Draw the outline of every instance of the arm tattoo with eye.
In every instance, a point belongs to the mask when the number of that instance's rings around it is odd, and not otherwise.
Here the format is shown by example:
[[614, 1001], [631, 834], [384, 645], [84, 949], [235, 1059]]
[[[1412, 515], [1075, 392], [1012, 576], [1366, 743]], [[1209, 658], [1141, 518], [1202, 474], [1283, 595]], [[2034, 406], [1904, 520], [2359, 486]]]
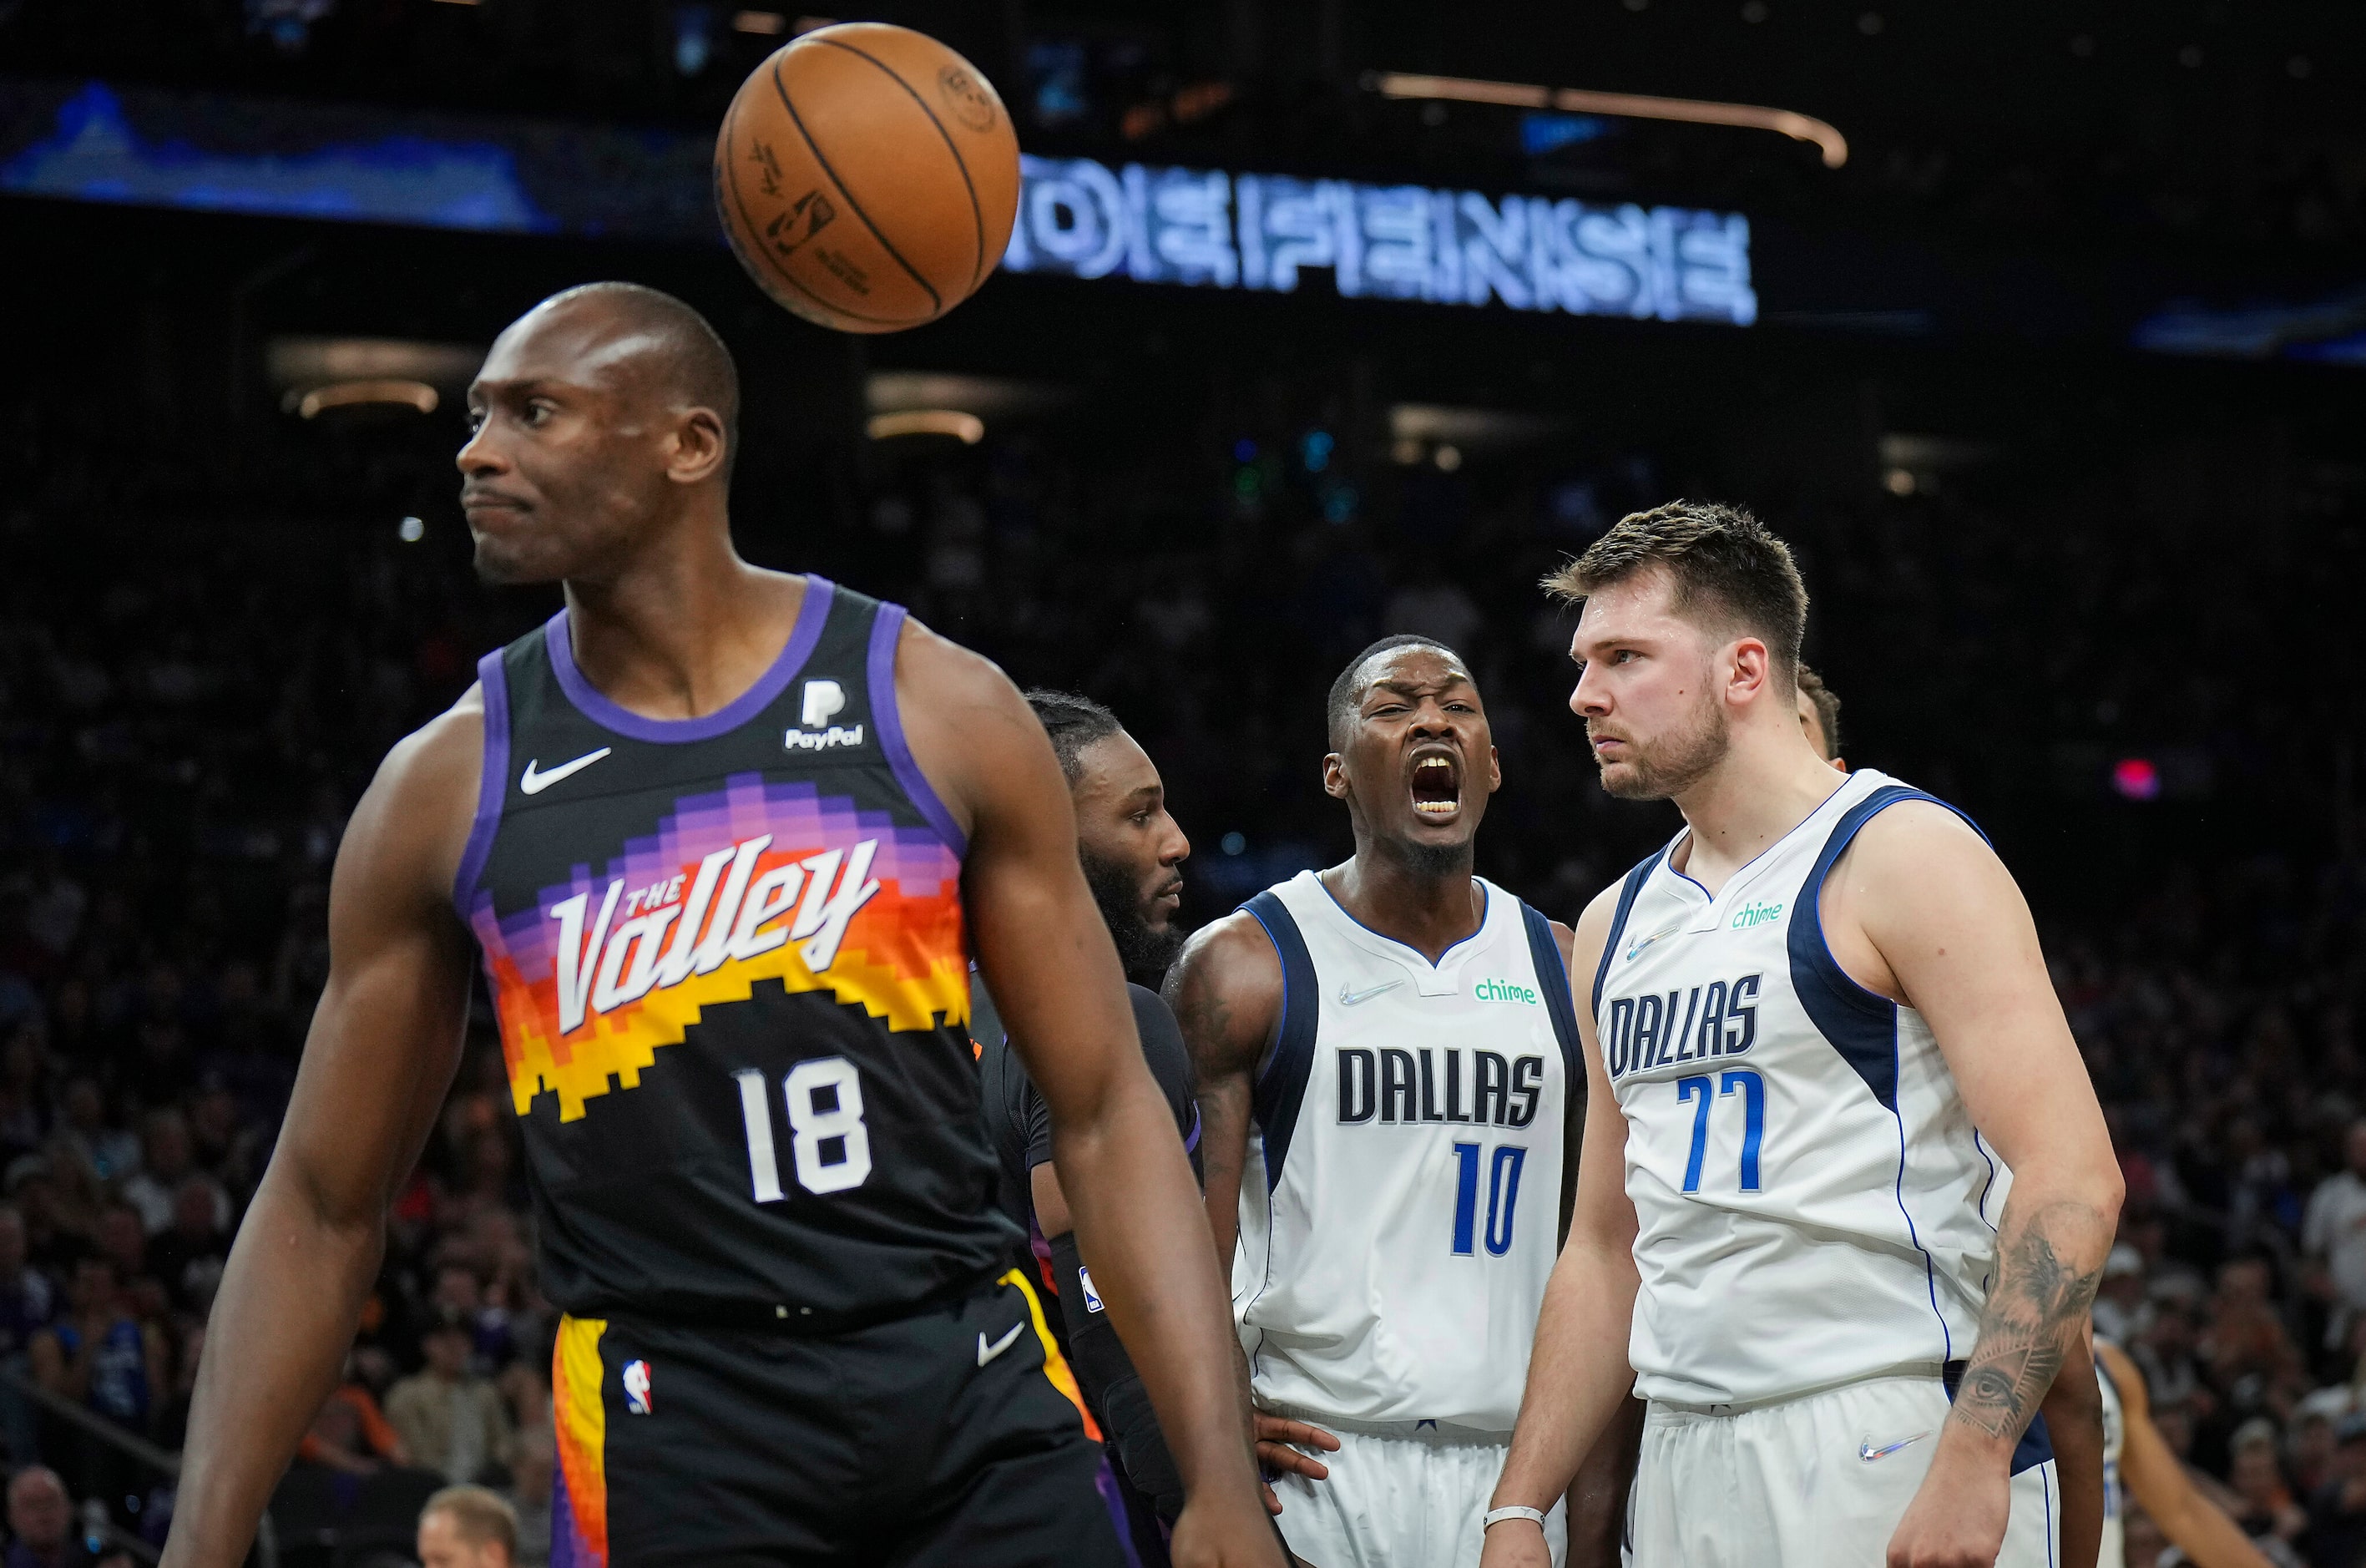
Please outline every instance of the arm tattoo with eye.
[[[1979, 1336], [1949, 1417], [1995, 1438], [2016, 1438], [2029, 1422], [2079, 1338], [2101, 1279], [2101, 1258], [2111, 1239], [2101, 1215], [2084, 1204], [2062, 1202], [2048, 1205], [2018, 1224], [2011, 1224], [2000, 1247], [1998, 1274], [1982, 1314]], [[2094, 1266], [2080, 1269], [2071, 1259], [2093, 1253]]]

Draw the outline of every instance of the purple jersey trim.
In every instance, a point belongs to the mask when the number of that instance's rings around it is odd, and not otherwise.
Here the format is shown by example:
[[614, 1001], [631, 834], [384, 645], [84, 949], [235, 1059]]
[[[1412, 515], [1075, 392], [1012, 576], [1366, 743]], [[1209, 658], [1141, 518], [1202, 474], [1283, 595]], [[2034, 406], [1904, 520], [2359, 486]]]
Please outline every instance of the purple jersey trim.
[[907, 612], [901, 606], [883, 604], [874, 620], [866, 660], [866, 679], [882, 748], [908, 798], [957, 856], [966, 855], [966, 838], [913, 758], [901, 724], [896, 677], [896, 655]]
[[657, 719], [632, 713], [596, 690], [583, 675], [572, 659], [568, 612], [563, 609], [545, 625], [545, 641], [554, 673], [568, 700], [595, 724], [635, 740], [663, 744], [696, 742], [725, 735], [753, 719], [794, 679], [820, 637], [834, 595], [834, 584], [816, 574], [806, 574], [806, 590], [794, 625], [779, 656], [763, 675], [738, 697], [712, 714], [687, 719]]
[[468, 919], [470, 900], [491, 852], [505, 799], [510, 748], [510, 732], [503, 649], [496, 649], [483, 656], [478, 664], [483, 710], [483, 737], [479, 790], [473, 822], [453, 887], [453, 898], [464, 922]]

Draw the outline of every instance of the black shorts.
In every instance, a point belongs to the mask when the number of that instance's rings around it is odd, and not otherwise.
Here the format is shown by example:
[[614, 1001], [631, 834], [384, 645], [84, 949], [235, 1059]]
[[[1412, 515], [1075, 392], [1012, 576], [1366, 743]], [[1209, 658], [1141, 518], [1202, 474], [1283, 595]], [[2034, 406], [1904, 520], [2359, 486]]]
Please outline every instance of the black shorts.
[[554, 1356], [554, 1411], [561, 1466], [554, 1512], [552, 1568], [620, 1568], [860, 1565], [885, 1568], [1027, 1568], [1061, 1563], [1119, 1568], [1132, 1560], [1111, 1515], [1116, 1495], [1072, 1375], [1051, 1341], [1040, 1303], [1018, 1270], [974, 1294], [899, 1320], [831, 1337], [664, 1326], [637, 1320], [563, 1318]]

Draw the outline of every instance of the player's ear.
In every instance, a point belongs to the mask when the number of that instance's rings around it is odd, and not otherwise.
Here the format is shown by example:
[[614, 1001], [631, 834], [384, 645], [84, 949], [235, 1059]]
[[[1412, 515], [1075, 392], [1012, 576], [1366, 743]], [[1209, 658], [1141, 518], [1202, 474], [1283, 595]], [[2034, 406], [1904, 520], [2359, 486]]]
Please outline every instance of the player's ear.
[[1746, 636], [1728, 647], [1727, 657], [1730, 662], [1730, 673], [1728, 680], [1728, 695], [1737, 702], [1749, 700], [1771, 686], [1771, 654], [1762, 639]]
[[1325, 793], [1333, 798], [1346, 799], [1349, 792], [1344, 768], [1344, 759], [1339, 753], [1332, 752], [1325, 755], [1323, 765], [1324, 786]]
[[711, 410], [700, 407], [684, 411], [677, 420], [668, 467], [669, 477], [679, 484], [698, 484], [720, 472], [727, 456], [726, 433], [721, 419]]
[[1488, 791], [1491, 795], [1500, 789], [1502, 779], [1499, 753], [1496, 748], [1491, 743], [1488, 752], [1489, 770], [1488, 776]]

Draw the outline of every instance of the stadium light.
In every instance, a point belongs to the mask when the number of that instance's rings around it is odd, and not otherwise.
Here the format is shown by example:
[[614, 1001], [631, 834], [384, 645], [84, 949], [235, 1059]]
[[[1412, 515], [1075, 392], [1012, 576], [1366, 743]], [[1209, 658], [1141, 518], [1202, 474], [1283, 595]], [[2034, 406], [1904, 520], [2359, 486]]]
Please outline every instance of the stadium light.
[[374, 378], [333, 383], [307, 391], [293, 400], [294, 412], [309, 422], [329, 409], [366, 406], [409, 407], [422, 415], [433, 413], [440, 403], [436, 389], [422, 381], [395, 378]]
[[867, 432], [871, 439], [879, 440], [906, 435], [936, 434], [955, 436], [965, 445], [976, 445], [983, 437], [986, 426], [976, 415], [952, 410], [911, 410], [873, 415], [868, 420]]
[[786, 16], [776, 12], [748, 9], [738, 11], [733, 19], [733, 29], [744, 34], [776, 36], [787, 31], [789, 24]]
[[1846, 139], [1831, 124], [1797, 112], [1756, 106], [1622, 94], [1403, 73], [1375, 73], [1366, 76], [1366, 85], [1384, 96], [1400, 99], [1456, 101], [1576, 113], [1729, 126], [1772, 130], [1819, 146], [1825, 167], [1839, 168], [1848, 160]]

